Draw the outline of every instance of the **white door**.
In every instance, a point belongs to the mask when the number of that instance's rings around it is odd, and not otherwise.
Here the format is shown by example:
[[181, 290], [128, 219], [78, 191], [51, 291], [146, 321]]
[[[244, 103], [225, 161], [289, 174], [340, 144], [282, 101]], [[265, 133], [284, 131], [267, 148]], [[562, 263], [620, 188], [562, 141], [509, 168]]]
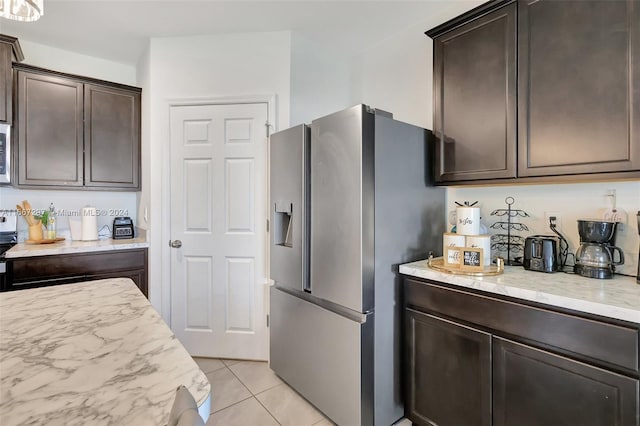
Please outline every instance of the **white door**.
[[267, 291], [265, 257], [266, 235], [266, 206], [267, 178], [266, 174], [267, 142], [265, 124], [268, 118], [267, 103], [214, 105], [172, 106], [170, 110], [171, 147], [171, 241], [181, 241], [181, 248], [171, 248], [171, 329], [192, 355], [197, 356], [267, 360], [267, 337], [265, 295]]

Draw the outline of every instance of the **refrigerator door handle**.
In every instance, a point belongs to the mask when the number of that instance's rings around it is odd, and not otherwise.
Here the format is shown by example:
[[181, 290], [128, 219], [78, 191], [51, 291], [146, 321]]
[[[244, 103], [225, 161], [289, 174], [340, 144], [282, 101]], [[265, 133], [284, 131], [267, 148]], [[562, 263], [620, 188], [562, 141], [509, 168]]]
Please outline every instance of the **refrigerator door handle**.
[[336, 314], [358, 323], [363, 324], [367, 322], [368, 318], [372, 318], [374, 311], [364, 312], [357, 312], [350, 309], [327, 300], [321, 299], [307, 292], [303, 292], [286, 287], [281, 287], [276, 283], [275, 288], [285, 293], [287, 293], [293, 296], [311, 303]]

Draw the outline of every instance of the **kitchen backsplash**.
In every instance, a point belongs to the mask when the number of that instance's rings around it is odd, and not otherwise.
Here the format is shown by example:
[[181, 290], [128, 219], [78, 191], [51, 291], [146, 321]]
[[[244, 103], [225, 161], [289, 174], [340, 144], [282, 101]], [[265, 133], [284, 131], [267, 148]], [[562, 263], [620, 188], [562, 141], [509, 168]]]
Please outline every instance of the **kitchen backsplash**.
[[[622, 182], [555, 184], [540, 185], [451, 187], [447, 188], [447, 214], [456, 207], [454, 202], [477, 201], [481, 209], [481, 223], [487, 226], [489, 233], [493, 234], [503, 232], [489, 228], [500, 218], [489, 215], [493, 210], [506, 208], [505, 198], [511, 196], [516, 200], [512, 208], [525, 210], [530, 217], [517, 219], [528, 227], [530, 231], [517, 231], [513, 233], [524, 237], [537, 234], [552, 234], [544, 214], [557, 213], [560, 218], [560, 230], [570, 244], [569, 251], [574, 254], [579, 244], [579, 238], [576, 220], [587, 218], [601, 218], [605, 210], [612, 207], [608, 195], [611, 190], [615, 190], [617, 207], [626, 211], [628, 219], [626, 224], [617, 229], [616, 245], [623, 250], [625, 257], [625, 264], [615, 268], [618, 273], [635, 276], [637, 272], [639, 243], [636, 215], [640, 208], [640, 181]], [[571, 257], [568, 263], [572, 263]]]
[[[99, 230], [106, 224], [111, 229], [114, 216], [128, 216], [132, 218], [136, 226], [137, 224], [136, 216], [137, 212], [135, 192], [82, 191], [42, 190], [22, 190], [11, 187], [0, 187], [0, 209], [16, 210], [16, 204], [28, 199], [33, 209], [48, 209], [50, 204], [53, 203], [58, 213], [58, 231], [65, 236], [68, 232], [69, 226], [68, 217], [88, 205], [95, 206], [98, 213], [97, 222]], [[27, 223], [22, 219], [18, 219], [19, 239], [23, 239], [27, 229]], [[108, 234], [105, 227], [99, 234]]]

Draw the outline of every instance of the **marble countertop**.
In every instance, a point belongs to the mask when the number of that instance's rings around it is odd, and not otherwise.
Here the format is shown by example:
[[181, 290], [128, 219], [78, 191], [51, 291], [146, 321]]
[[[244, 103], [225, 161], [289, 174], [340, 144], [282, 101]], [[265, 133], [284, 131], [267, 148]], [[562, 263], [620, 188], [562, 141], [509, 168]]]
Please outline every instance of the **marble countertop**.
[[163, 425], [167, 422], [177, 387], [182, 383], [190, 390], [199, 406], [209, 401], [210, 385], [206, 377], [158, 314], [129, 278], [112, 279], [0, 293], [0, 422], [1, 426], [42, 424], [51, 425]]
[[640, 285], [636, 283], [635, 277], [617, 275], [612, 279], [604, 280], [588, 278], [566, 273], [544, 273], [525, 270], [521, 267], [507, 266], [502, 275], [479, 277], [449, 274], [428, 268], [427, 260], [400, 265], [400, 273], [407, 275], [455, 285], [544, 304], [631, 322], [640, 324]]
[[7, 258], [11, 258], [41, 256], [63, 254], [73, 254], [87, 252], [93, 252], [113, 250], [120, 250], [150, 247], [145, 237], [139, 237], [131, 239], [121, 239], [115, 240], [111, 238], [103, 237], [95, 241], [75, 241], [68, 239], [59, 242], [48, 244], [33, 244], [19, 243], [3, 254]]

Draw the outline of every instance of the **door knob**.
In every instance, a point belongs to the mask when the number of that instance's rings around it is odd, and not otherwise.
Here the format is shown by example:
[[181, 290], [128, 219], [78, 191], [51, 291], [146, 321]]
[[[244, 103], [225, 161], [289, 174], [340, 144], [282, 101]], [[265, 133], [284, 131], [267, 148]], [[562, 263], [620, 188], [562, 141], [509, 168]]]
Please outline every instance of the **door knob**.
[[169, 243], [170, 247], [175, 248], [179, 248], [183, 245], [182, 244], [181, 240], [175, 240], [171, 241], [170, 239]]

